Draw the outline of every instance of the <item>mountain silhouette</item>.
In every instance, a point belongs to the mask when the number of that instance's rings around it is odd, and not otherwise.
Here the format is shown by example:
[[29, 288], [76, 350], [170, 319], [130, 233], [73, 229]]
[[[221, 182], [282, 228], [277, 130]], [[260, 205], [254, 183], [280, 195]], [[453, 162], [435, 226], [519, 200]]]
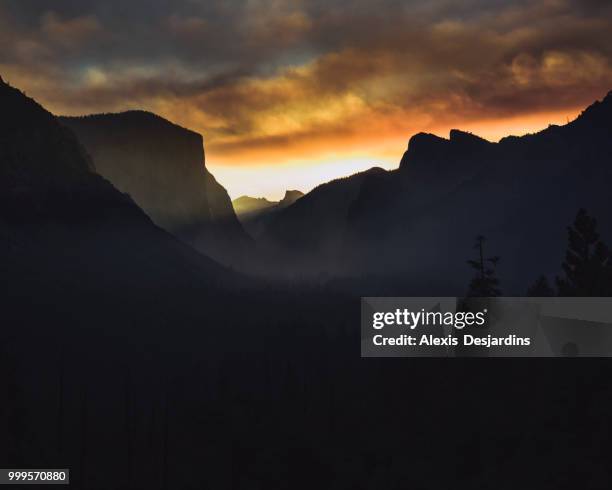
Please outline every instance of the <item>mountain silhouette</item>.
[[[34, 101], [0, 81], [0, 244], [3, 287], [0, 377], [4, 391], [0, 429], [0, 457], [9, 467], [25, 467], [33, 461], [46, 468], [69, 467], [72, 488], [277, 488], [312, 489], [329, 480], [338, 488], [405, 487], [407, 481], [416, 488], [487, 487], [502, 480], [502, 488], [530, 485], [534, 488], [584, 487], [581, 471], [559, 472], [559, 462], [588, 461], [596, 488], [606, 488], [607, 437], [592, 437], [608, 424], [609, 376], [601, 361], [535, 364], [517, 358], [483, 368], [482, 363], [428, 362], [427, 376], [414, 376], [414, 362], [366, 362], [356, 354], [360, 339], [360, 295], [336, 294], [332, 289], [284, 283], [277, 289], [268, 282], [254, 285], [198, 253], [153, 223], [132, 199], [95, 172], [93, 162], [72, 131]], [[327, 245], [319, 234], [335, 234], [334, 246], [342, 247], [347, 231], [364, 232], [373, 224], [366, 212], [390, 211], [378, 189], [400, 189], [401, 174], [377, 169], [323, 185], [277, 214], [270, 228], [281, 245], [293, 245], [302, 253]], [[464, 180], [450, 177], [440, 180], [439, 196], [419, 211], [460, 196]], [[474, 464], [465, 465], [461, 452], [476, 455]], [[606, 110], [593, 112], [601, 125], [607, 120]], [[607, 176], [587, 169], [586, 181]], [[602, 147], [592, 150], [592, 161], [600, 161]], [[589, 122], [576, 129], [592, 135]], [[495, 182], [486, 162], [486, 182]], [[540, 456], [548, 451], [552, 463], [546, 464]], [[475, 165], [471, 180], [484, 172]], [[426, 168], [416, 175], [431, 180]], [[284, 215], [302, 220], [286, 224]], [[513, 479], [513, 469], [525, 469]], [[454, 401], [450, 418], [448, 399]], [[440, 461], [450, 462], [440, 472]]]
[[[3, 109], [0, 118], [0, 231], [4, 256], [3, 276], [16, 299], [12, 306], [19, 312], [19, 305], [27, 304], [21, 315], [32, 310], [37, 302], [53, 306], [56, 315], [61, 311], [71, 317], [99, 310], [100, 302], [109, 303], [130, 297], [137, 303], [146, 300], [149, 294], [171, 293], [174, 298], [198, 284], [202, 291], [217, 291], [221, 283], [231, 276], [224, 267], [194, 251], [154, 224], [127, 194], [121, 193], [108, 181], [96, 174], [90, 157], [71, 131], [37, 103], [6, 83], [0, 82], [0, 102]], [[119, 325], [129, 321], [130, 316], [143, 314], [137, 308], [118, 308], [124, 313], [113, 321]], [[90, 320], [101, 323], [108, 313], [100, 312], [99, 317]], [[133, 284], [149, 284], [147, 288], [134, 289]]]
[[233, 205], [239, 220], [252, 237], [259, 238], [265, 228], [271, 219], [281, 210], [289, 206], [304, 195], [300, 190], [287, 190], [282, 200], [278, 201], [270, 201], [264, 198], [254, 198], [247, 196], [242, 196], [233, 201]]
[[[466, 132], [452, 130], [449, 139], [422, 133], [413, 136], [397, 170], [359, 175], [314, 190], [278, 215], [264, 236], [296, 264], [302, 257], [309, 257], [303, 269], [305, 273], [325, 270], [340, 273], [408, 277], [415, 285], [415, 290], [428, 288], [437, 293], [462, 294], [469, 279], [465, 263], [475, 236], [486, 235], [491, 250], [502, 257], [498, 272], [507, 292], [518, 294], [541, 272], [554, 274], [562, 260], [566, 228], [580, 208], [586, 208], [602, 225], [602, 236], [608, 241], [612, 234], [609, 189], [612, 170], [610, 159], [612, 148], [612, 93], [589, 107], [575, 120], [563, 126], [551, 126], [539, 133], [505, 138], [498, 143], [492, 143]], [[317, 195], [327, 188], [329, 202], [343, 202], [342, 208], [315, 204], [324, 202]]]
[[370, 175], [385, 175], [385, 170], [378, 168], [373, 168], [367, 171], [355, 174], [349, 177], [339, 179], [320, 185], [288, 207], [279, 211], [266, 226], [261, 237], [261, 243], [270, 250], [273, 256], [283, 259], [283, 268], [300, 272], [303, 265], [306, 269], [315, 264], [315, 271], [334, 270], [333, 264], [337, 261], [337, 253], [342, 246], [350, 206], [356, 199], [363, 181]]
[[286, 207], [292, 204], [305, 194], [298, 190], [287, 190], [283, 198], [278, 204], [280, 208]]
[[93, 115], [82, 117], [61, 117], [60, 121], [74, 131], [92, 158], [96, 171], [109, 180], [122, 191], [128, 193], [155, 223], [204, 253], [226, 264], [236, 264], [244, 260], [252, 244], [237, 219], [227, 192], [215, 179], [205, 166], [203, 140], [201, 135], [174, 124], [152, 113], [141, 111], [130, 111], [122, 113]]
[[244, 195], [232, 201], [235, 212], [239, 219], [243, 215], [248, 215], [253, 212], [257, 212], [270, 207], [275, 206], [279, 202], [271, 201], [265, 198], [256, 198]]

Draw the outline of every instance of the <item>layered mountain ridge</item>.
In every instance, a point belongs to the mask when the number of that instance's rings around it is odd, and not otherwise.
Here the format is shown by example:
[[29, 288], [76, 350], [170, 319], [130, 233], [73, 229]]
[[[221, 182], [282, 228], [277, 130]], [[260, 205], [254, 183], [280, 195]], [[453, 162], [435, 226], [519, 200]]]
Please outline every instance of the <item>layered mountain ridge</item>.
[[[332, 288], [270, 290], [268, 283], [235, 295], [221, 288], [229, 272], [156, 226], [129, 196], [93, 171], [93, 162], [73, 133], [46, 110], [0, 80], [0, 251], [0, 270], [4, 283], [1, 373], [4, 390], [0, 456], [12, 468], [34, 460], [42, 467], [69, 467], [73, 488], [143, 487], [209, 488], [264, 487], [313, 488], [327, 480], [339, 488], [374, 487], [398, 481], [429, 488], [486, 486], [492, 482], [511, 489], [514, 469], [535, 488], [582, 487], [584, 471], [559, 471], [559, 462], [585, 460], [592, 481], [607, 479], [604, 430], [608, 423], [609, 375], [592, 363], [551, 363], [495, 362], [484, 371], [481, 363], [432, 363], [426, 376], [414, 376], [405, 390], [395, 362], [365, 362], [354, 353], [359, 343], [359, 296], [334, 295]], [[435, 199], [423, 201], [414, 182], [435, 182], [435, 177], [408, 162], [407, 174], [376, 169], [320, 186], [276, 215], [272, 237], [292, 258], [311, 252], [321, 268], [321, 250], [329, 255], [328, 270], [341, 259], [356, 270], [385, 270], [384, 244], [393, 245], [406, 227], [409, 247], [395, 249], [388, 261], [405, 269], [415, 266], [411, 254], [423, 260], [429, 278], [453, 276], [443, 267], [465, 258], [453, 248], [466, 237], [451, 232], [461, 229], [463, 212], [478, 230], [487, 224], [478, 210], [516, 208], [513, 196], [527, 200], [526, 213], [492, 214], [503, 232], [526, 229], [511, 222], [534, 211], [536, 222], [563, 201], [543, 188], [548, 174], [552, 189], [569, 190], [569, 210], [590, 190], [600, 211], [609, 209], [610, 111], [602, 106], [568, 130], [554, 127], [542, 137], [559, 148], [551, 156], [538, 137], [505, 140], [502, 153], [473, 153], [473, 170], [448, 177], [446, 164]], [[453, 253], [433, 261], [423, 250], [432, 243], [417, 217], [441, 230], [437, 251]], [[364, 232], [384, 221], [385, 236], [370, 237], [375, 247], [363, 251]], [[475, 451], [481, 460], [468, 469], [457, 453]], [[421, 430], [397, 430], [397, 413]], [[527, 249], [547, 235], [527, 235]], [[455, 401], [456, 414], [448, 418], [448, 399]], [[439, 461], [458, 461], [439, 472]], [[543, 464], [540, 455], [548, 450], [551, 464]], [[533, 189], [521, 186], [537, 176]], [[474, 434], [475, 424], [488, 430]], [[485, 409], [474, 411], [474, 399]], [[568, 439], [576, 449], [568, 453]], [[533, 204], [545, 203], [544, 212]]]
[[[586, 208], [601, 224], [602, 235], [609, 243], [612, 236], [611, 199], [609, 189], [612, 179], [612, 93], [585, 110], [577, 119], [564, 126], [552, 126], [536, 134], [504, 138], [498, 143], [492, 143], [467, 132], [452, 130], [448, 139], [423, 133], [413, 136], [397, 170], [386, 172], [366, 172], [316, 189], [279, 214], [263, 236], [284, 253], [288, 262], [299, 264], [302, 257], [308, 257], [301, 272], [404, 277], [414, 281], [415, 290], [463, 294], [471, 273], [464, 263], [471, 256], [474, 236], [486, 235], [488, 252], [502, 257], [499, 273], [508, 292], [523, 294], [528, 284], [540, 273], [551, 275], [559, 271], [564, 252], [566, 228], [573, 220], [579, 208]], [[344, 203], [334, 208], [327, 203]]]
[[276, 257], [283, 259], [283, 268], [298, 273], [311, 271], [317, 273], [322, 271], [337, 272], [333, 264], [337, 264], [337, 253], [344, 239], [344, 233], [350, 207], [359, 194], [362, 183], [371, 175], [385, 175], [387, 171], [376, 167], [367, 171], [358, 173], [351, 176], [334, 180], [320, 185], [288, 207], [279, 211], [267, 225], [261, 237], [261, 242]]
[[[127, 194], [121, 193], [107, 180], [95, 173], [89, 156], [72, 132], [41, 106], [18, 90], [0, 81], [0, 103], [3, 109], [0, 119], [0, 230], [4, 256], [3, 271], [7, 284], [13, 284], [12, 295], [29, 303], [58, 304], [52, 308], [72, 308], [73, 313], [63, 312], [71, 317], [90, 308], [95, 311], [100, 305], [131, 294], [135, 304], [146, 303], [148, 295], [168, 288], [192, 287], [195, 280], [203, 290], [217, 290], [220, 283], [230, 278], [225, 268], [194, 251], [154, 224]], [[131, 315], [141, 315], [143, 310], [134, 307], [114, 319], [117, 323], [124, 322]], [[147, 284], [147, 288], [131, 289], [130, 284]], [[66, 295], [79, 295], [79, 300], [66, 301]], [[104, 313], [98, 319], [91, 318], [92, 322], [103, 323]]]
[[256, 198], [244, 195], [232, 201], [233, 206], [236, 213], [240, 220], [240, 215], [248, 215], [251, 213], [260, 211], [268, 208], [273, 206], [277, 204], [277, 202], [269, 200], [265, 198]]
[[298, 190], [287, 190], [280, 201], [270, 201], [264, 198], [255, 198], [247, 196], [242, 196], [233, 201], [233, 205], [239, 220], [252, 237], [259, 238], [268, 224], [279, 211], [291, 205], [305, 194]]

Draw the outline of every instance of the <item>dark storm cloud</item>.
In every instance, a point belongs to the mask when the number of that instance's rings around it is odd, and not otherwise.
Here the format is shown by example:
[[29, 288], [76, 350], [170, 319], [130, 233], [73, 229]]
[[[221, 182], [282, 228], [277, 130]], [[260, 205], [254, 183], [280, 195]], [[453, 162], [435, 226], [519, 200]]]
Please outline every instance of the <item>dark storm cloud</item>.
[[110, 65], [120, 62], [153, 64], [169, 57], [201, 68], [211, 64], [244, 63], [249, 65], [275, 55], [286, 45], [291, 44], [302, 31], [304, 20], [298, 11], [282, 2], [269, 11], [263, 3], [219, 0], [203, 2], [158, 0], [134, 2], [130, 1], [81, 2], [59, 1], [50, 5], [35, 1], [9, 1], [2, 6], [3, 15], [12, 25], [11, 31], [17, 36], [39, 42], [45, 41], [42, 31], [47, 15], [53, 15], [60, 21], [67, 23], [92, 19], [103, 27], [110, 44], [98, 46], [99, 50], [90, 50], [84, 53], [83, 59], [66, 58], [62, 51], [56, 52], [56, 62], [70, 64], [95, 62]]

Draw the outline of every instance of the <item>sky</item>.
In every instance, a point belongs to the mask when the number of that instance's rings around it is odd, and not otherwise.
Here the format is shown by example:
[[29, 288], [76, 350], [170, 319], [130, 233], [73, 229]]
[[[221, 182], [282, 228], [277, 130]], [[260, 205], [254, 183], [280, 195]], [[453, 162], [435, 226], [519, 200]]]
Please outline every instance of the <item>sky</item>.
[[588, 105], [612, 89], [612, 3], [608, 0], [403, 0], [144, 0], [53, 0], [0, 0], [0, 75], [57, 114], [72, 115], [139, 109], [149, 110], [204, 135], [207, 166], [235, 198], [243, 194], [280, 199], [286, 189], [309, 190], [320, 183], [374, 166], [396, 168], [411, 135], [422, 131], [447, 136], [451, 128], [468, 130], [494, 141], [508, 134], [524, 134], [572, 119]]

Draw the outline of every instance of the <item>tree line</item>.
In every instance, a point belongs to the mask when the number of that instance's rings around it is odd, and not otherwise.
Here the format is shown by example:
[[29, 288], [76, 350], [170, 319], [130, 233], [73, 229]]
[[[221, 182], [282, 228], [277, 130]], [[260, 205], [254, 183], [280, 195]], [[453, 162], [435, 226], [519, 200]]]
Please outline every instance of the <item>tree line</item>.
[[[552, 285], [547, 275], [541, 274], [526, 291], [526, 295], [532, 297], [549, 297], [554, 296], [587, 297], [612, 296], [612, 254], [610, 249], [602, 240], [597, 228], [597, 220], [589, 215], [585, 209], [580, 209], [574, 221], [567, 229], [567, 247], [564, 260], [561, 266], [561, 273], [555, 277]], [[499, 279], [497, 275], [497, 267], [501, 259], [497, 256], [488, 257], [485, 252], [486, 237], [477, 236], [474, 247], [477, 251], [476, 258], [468, 260], [467, 264], [475, 271], [468, 287], [467, 297], [494, 297], [502, 295]]]

